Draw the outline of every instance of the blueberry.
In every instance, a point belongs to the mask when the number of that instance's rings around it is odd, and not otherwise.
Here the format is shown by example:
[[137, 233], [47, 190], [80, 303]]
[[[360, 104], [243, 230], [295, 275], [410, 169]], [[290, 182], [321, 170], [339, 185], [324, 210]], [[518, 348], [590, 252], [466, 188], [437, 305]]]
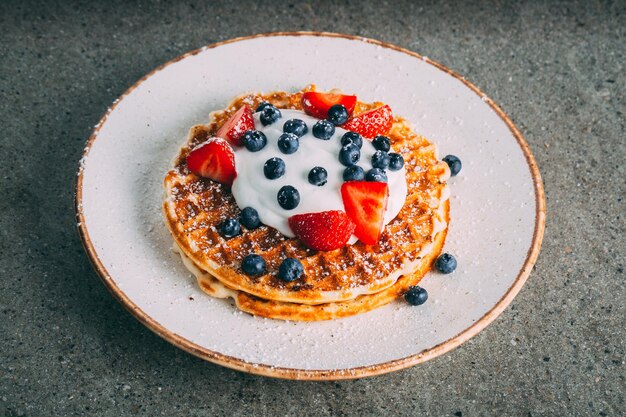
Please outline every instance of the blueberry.
[[312, 132], [315, 137], [324, 140], [329, 140], [335, 132], [335, 127], [332, 123], [327, 120], [320, 120], [316, 122], [312, 129]]
[[344, 124], [348, 119], [349, 115], [346, 107], [340, 104], [338, 104], [330, 107], [328, 111], [328, 120], [332, 122], [336, 126]]
[[240, 224], [238, 220], [230, 218], [219, 223], [217, 227], [218, 231], [222, 237], [227, 238], [231, 238], [240, 234], [241, 230]]
[[296, 152], [299, 147], [299, 140], [298, 136], [292, 133], [283, 133], [278, 140], [278, 147], [282, 153], [287, 154], [292, 154]]
[[444, 163], [445, 162], [446, 162], [450, 169], [451, 173], [452, 176], [456, 176], [461, 170], [462, 166], [462, 164], [459, 158], [453, 155], [448, 155], [443, 158]]
[[254, 254], [250, 254], [243, 258], [242, 263], [242, 269], [245, 274], [253, 276], [256, 276], [264, 274], [266, 270], [266, 264], [263, 258], [259, 255]]
[[342, 146], [342, 147], [339, 153], [339, 160], [342, 164], [346, 166], [350, 166], [355, 164], [359, 161], [360, 157], [360, 151], [357, 145], [352, 143]]
[[242, 138], [242, 142], [247, 149], [252, 152], [257, 152], [264, 148], [267, 142], [267, 139], [264, 133], [256, 130], [250, 130], [245, 132]]
[[280, 111], [275, 107], [271, 105], [267, 105], [261, 112], [260, 119], [261, 123], [265, 126], [269, 125], [277, 121], [282, 115]]
[[390, 140], [389, 138], [385, 136], [379, 135], [374, 138], [372, 142], [375, 148], [376, 149], [384, 152], [388, 152], [390, 149]]
[[404, 165], [404, 159], [401, 154], [395, 153], [389, 153], [389, 169], [392, 171], [397, 171], [401, 169]]
[[283, 128], [283, 132], [288, 133], [292, 133], [299, 137], [301, 137], [308, 132], [308, 128], [305, 122], [299, 119], [290, 119], [284, 123]]
[[365, 173], [364, 169], [359, 166], [355, 165], [353, 165], [346, 168], [343, 173], [343, 180], [346, 181], [361, 181], [365, 179]]
[[299, 193], [297, 189], [290, 185], [287, 185], [280, 188], [277, 195], [277, 199], [279, 204], [283, 209], [288, 210], [293, 209], [298, 206], [300, 201], [300, 197]]
[[341, 145], [346, 145], [350, 143], [353, 143], [358, 146], [359, 150], [362, 146], [362, 136], [359, 134], [355, 132], [347, 132], [342, 136], [341, 141]]
[[387, 182], [387, 177], [384, 170], [383, 170], [379, 168], [373, 168], [368, 171], [367, 172], [365, 176], [366, 181], [377, 182]]
[[372, 165], [375, 168], [379, 168], [383, 170], [387, 169], [389, 165], [390, 161], [390, 159], [389, 155], [385, 152], [379, 150], [375, 152], [371, 159]]
[[264, 174], [266, 178], [271, 179], [276, 179], [284, 175], [286, 168], [285, 163], [281, 158], [274, 157], [267, 160], [264, 165]]
[[248, 229], [250, 230], [258, 228], [261, 224], [258, 212], [252, 207], [245, 207], [242, 211], [240, 215], [240, 223], [244, 225]]
[[448, 274], [454, 271], [457, 266], [457, 262], [454, 256], [445, 252], [444, 254], [440, 255], [435, 262], [435, 266], [437, 270], [444, 274]]
[[257, 106], [256, 111], [257, 112], [263, 111], [266, 107], [271, 106], [272, 106], [271, 103], [267, 102], [268, 101], [263, 101]]
[[278, 278], [284, 281], [289, 282], [296, 280], [301, 277], [304, 272], [303, 264], [297, 259], [293, 258], [286, 258], [281, 264], [279, 268], [278, 274]]
[[404, 296], [406, 301], [410, 304], [414, 306], [420, 305], [425, 303], [428, 298], [427, 290], [419, 286], [411, 286], [407, 291]]
[[314, 184], [312, 185], [322, 186], [326, 184], [328, 175], [326, 169], [322, 167], [316, 166], [309, 171], [308, 178], [309, 183]]

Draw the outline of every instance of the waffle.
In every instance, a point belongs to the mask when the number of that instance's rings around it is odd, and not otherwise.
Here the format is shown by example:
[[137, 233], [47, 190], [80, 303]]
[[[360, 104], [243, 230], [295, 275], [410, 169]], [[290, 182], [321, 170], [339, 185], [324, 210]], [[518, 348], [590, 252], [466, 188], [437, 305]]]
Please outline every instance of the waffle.
[[[435, 145], [414, 133], [406, 121], [396, 116], [389, 136], [394, 150], [404, 156], [408, 189], [405, 205], [396, 218], [387, 224], [377, 245], [368, 246], [358, 242], [330, 252], [320, 252], [308, 249], [298, 239], [286, 237], [276, 230], [266, 226], [253, 230], [244, 229], [241, 235], [228, 239], [221, 238], [215, 226], [225, 218], [238, 217], [240, 211], [228, 187], [205, 178], [198, 177], [187, 169], [185, 159], [190, 149], [212, 136], [218, 129], [241, 105], [246, 104], [254, 108], [262, 101], [269, 101], [278, 108], [301, 109], [300, 100], [303, 92], [314, 90], [314, 85], [296, 93], [276, 92], [268, 94], [248, 94], [235, 98], [225, 110], [211, 113], [211, 123], [192, 127], [185, 143], [165, 179], [166, 197], [163, 206], [167, 224], [180, 251], [198, 268], [228, 289], [237, 292], [237, 303], [240, 308], [258, 315], [290, 317], [290, 308], [300, 307], [303, 317], [317, 305], [354, 301], [368, 295], [380, 293], [380, 300], [398, 295], [396, 289], [417, 276], [421, 277], [430, 266], [432, 255], [439, 252], [441, 245], [435, 244], [447, 227], [447, 205], [448, 191], [445, 183], [449, 175], [449, 167], [437, 158]], [[305, 268], [303, 277], [291, 283], [282, 282], [276, 275], [280, 264], [287, 256], [299, 259]], [[243, 273], [240, 266], [243, 257], [251, 253], [262, 255], [267, 265], [267, 273], [259, 277], [251, 277]], [[354, 115], [378, 107], [383, 103], [367, 104], [358, 102]], [[283, 310], [288, 312], [272, 314], [271, 310], [277, 308], [279, 302]], [[347, 312], [357, 309], [353, 303], [352, 309], [345, 307]], [[209, 280], [199, 280], [206, 284]]]

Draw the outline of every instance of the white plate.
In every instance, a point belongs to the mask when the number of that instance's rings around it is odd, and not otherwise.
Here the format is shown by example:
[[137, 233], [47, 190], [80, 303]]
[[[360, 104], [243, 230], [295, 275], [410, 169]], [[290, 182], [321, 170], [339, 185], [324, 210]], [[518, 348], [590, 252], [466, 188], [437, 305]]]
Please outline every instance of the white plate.
[[[519, 131], [495, 104], [467, 81], [427, 58], [382, 42], [334, 34], [306, 33], [278, 33], [233, 40], [205, 47], [165, 64], [137, 82], [106, 113], [87, 144], [78, 177], [76, 195], [79, 228], [87, 251], [108, 288], [140, 321], [173, 344], [210, 361], [249, 372], [293, 379], [341, 379], [378, 374], [420, 363], [456, 347], [486, 326], [508, 305], [524, 283], [538, 254], [545, 218], [542, 182], [532, 156]], [[428, 274], [421, 283], [429, 292], [428, 303], [415, 308], [400, 300], [368, 313], [349, 318], [325, 322], [287, 322], [258, 318], [237, 311], [230, 302], [204, 295], [171, 247], [171, 239], [161, 216], [162, 180], [190, 126], [207, 121], [209, 112], [224, 107], [232, 97], [247, 91], [296, 90], [314, 82], [322, 89], [338, 88], [357, 94], [362, 101], [386, 101], [395, 112], [414, 122], [417, 130], [438, 145], [441, 156], [454, 153], [464, 162], [461, 175], [451, 178], [451, 223], [445, 249], [456, 256], [460, 265], [453, 275]]]

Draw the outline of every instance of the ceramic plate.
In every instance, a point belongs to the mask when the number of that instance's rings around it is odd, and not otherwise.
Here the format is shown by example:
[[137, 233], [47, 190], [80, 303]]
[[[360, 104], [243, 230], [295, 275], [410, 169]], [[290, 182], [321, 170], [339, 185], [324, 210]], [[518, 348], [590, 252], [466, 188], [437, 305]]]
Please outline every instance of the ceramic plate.
[[[451, 350], [483, 329], [509, 304], [522, 287], [538, 255], [544, 224], [544, 198], [541, 180], [533, 158], [519, 131], [491, 100], [463, 78], [427, 58], [395, 46], [367, 39], [327, 33], [276, 33], [226, 41], [190, 52], [160, 67], [137, 82], [111, 106], [88, 141], [78, 175], [76, 199], [79, 228], [86, 250], [107, 287], [140, 321], [168, 341], [197, 356], [228, 367], [264, 375], [297, 379], [339, 379], [374, 375], [414, 365]], [[416, 308], [400, 300], [362, 315], [326, 322], [287, 322], [254, 317], [237, 311], [230, 301], [205, 296], [172, 248], [172, 242], [162, 217], [163, 178], [192, 124], [207, 123], [209, 112], [225, 107], [231, 98], [247, 91], [297, 90], [312, 82], [322, 89], [339, 88], [358, 95], [361, 100], [387, 102], [395, 112], [414, 122], [418, 132], [437, 144], [441, 156], [452, 153], [463, 160], [463, 171], [451, 180], [451, 225], [444, 250], [457, 256], [459, 267], [452, 275], [428, 274], [420, 284], [428, 290], [429, 302]]]

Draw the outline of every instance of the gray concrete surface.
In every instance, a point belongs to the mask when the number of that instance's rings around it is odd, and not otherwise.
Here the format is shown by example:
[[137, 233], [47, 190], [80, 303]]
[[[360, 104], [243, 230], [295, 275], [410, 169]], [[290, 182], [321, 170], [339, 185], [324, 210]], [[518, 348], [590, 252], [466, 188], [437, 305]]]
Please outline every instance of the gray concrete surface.
[[[211, 4], [202, 1], [168, 2], [25, 2], [4, 0], [0, 10], [0, 416], [139, 415], [196, 416], [305, 415], [562, 416], [566, 415], [625, 416], [625, 301], [626, 208], [624, 111], [626, 6], [624, 2], [503, 2], [484, 3], [340, 2], [279, 3], [264, 1]], [[206, 363], [175, 348], [143, 327], [109, 295], [88, 262], [76, 233], [72, 202], [74, 178], [83, 143], [107, 106], [134, 81], [158, 65], [190, 49], [237, 36], [280, 30], [323, 30], [349, 33], [385, 40], [425, 54], [461, 73], [501, 104], [524, 133], [539, 163], [547, 192], [548, 222], [542, 253], [529, 281], [510, 307], [490, 327], [458, 349], [421, 366], [388, 375], [355, 381], [318, 383], [282, 381], [247, 375]]]

